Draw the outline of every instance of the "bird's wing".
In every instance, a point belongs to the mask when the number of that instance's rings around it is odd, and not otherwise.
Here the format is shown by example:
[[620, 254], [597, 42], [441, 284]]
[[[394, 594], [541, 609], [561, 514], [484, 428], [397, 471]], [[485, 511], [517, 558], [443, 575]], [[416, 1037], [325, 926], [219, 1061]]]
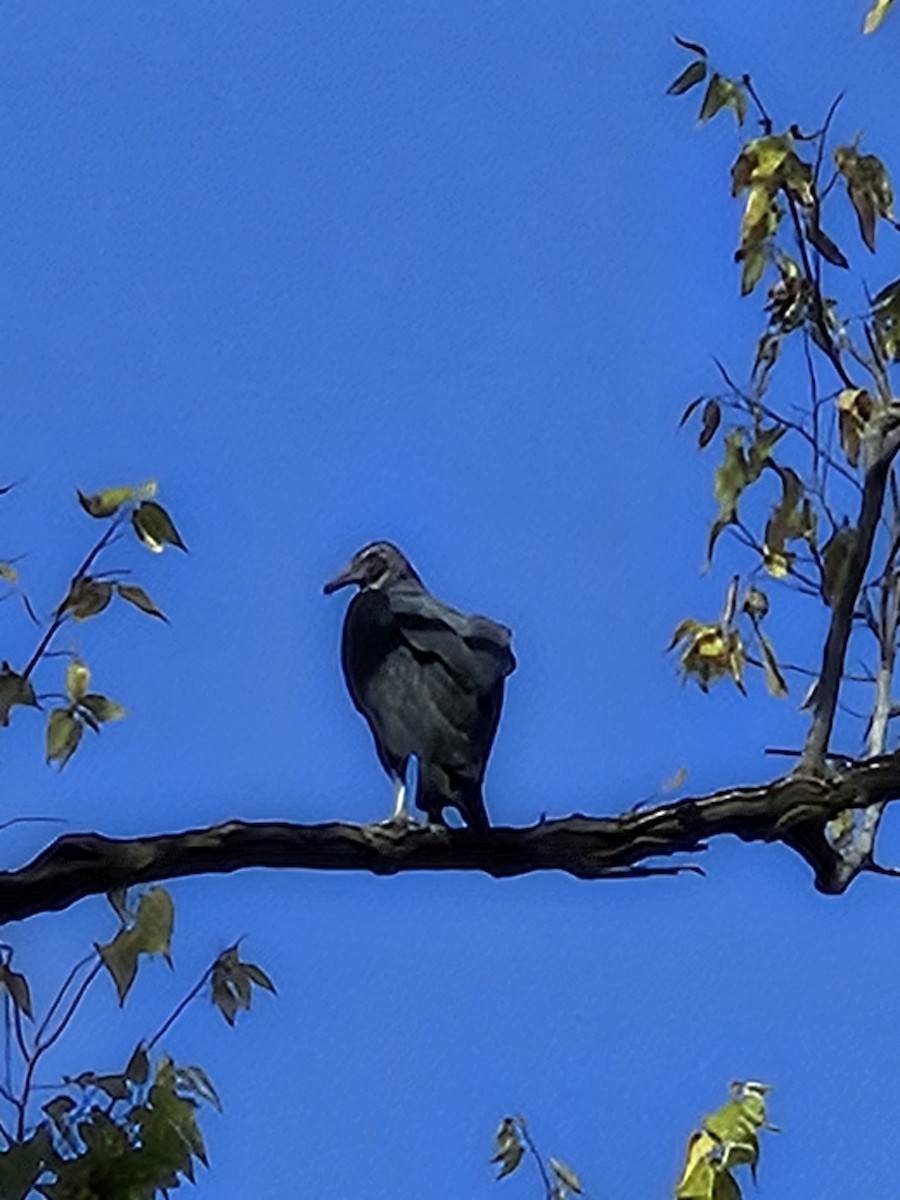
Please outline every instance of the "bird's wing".
[[439, 601], [423, 589], [408, 587], [394, 587], [386, 596], [401, 636], [415, 653], [424, 657], [439, 660], [459, 683], [468, 689], [486, 691], [514, 670], [516, 664], [510, 646], [511, 634], [508, 628], [486, 617], [466, 615]]

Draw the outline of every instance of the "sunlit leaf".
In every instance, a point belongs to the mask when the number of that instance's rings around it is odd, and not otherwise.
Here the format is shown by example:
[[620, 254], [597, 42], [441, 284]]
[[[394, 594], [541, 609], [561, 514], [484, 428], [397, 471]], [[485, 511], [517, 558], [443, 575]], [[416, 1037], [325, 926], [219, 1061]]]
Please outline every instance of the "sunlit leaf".
[[115, 514], [121, 507], [134, 499], [137, 491], [132, 487], [125, 486], [107, 489], [95, 494], [85, 494], [78, 490], [77, 494], [79, 502], [84, 510], [93, 517], [100, 519], [107, 518]]
[[91, 673], [86, 664], [79, 659], [75, 658], [68, 664], [66, 675], [66, 691], [70, 699], [74, 701], [80, 700], [86, 691], [90, 681]]
[[6, 562], [0, 562], [0, 579], [11, 584], [16, 584], [19, 579], [19, 573], [17, 569], [12, 563]]
[[890, 10], [893, 4], [893, 0], [875, 0], [875, 2], [866, 15], [863, 30], [864, 34], [870, 34], [876, 31], [880, 26]]

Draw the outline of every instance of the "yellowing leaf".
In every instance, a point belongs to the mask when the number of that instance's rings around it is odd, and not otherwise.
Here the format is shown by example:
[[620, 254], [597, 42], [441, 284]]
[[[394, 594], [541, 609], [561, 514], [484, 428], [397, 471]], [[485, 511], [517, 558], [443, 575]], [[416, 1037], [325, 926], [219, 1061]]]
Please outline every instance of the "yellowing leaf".
[[91, 675], [89, 668], [79, 659], [75, 658], [70, 661], [66, 674], [66, 690], [70, 699], [74, 701], [80, 700], [88, 687]]
[[583, 1190], [580, 1180], [576, 1173], [563, 1162], [551, 1156], [548, 1161], [551, 1169], [559, 1182], [565, 1189], [576, 1194], [582, 1194]]
[[687, 1158], [676, 1192], [676, 1200], [712, 1200], [715, 1172], [710, 1160], [718, 1152], [718, 1144], [707, 1132], [698, 1132], [693, 1134], [688, 1144]]
[[136, 494], [135, 489], [128, 486], [109, 488], [95, 494], [86, 495], [79, 490], [77, 494], [79, 502], [84, 510], [94, 518], [101, 519], [112, 516], [125, 504], [133, 500]]
[[893, 195], [890, 179], [884, 164], [875, 155], [860, 155], [854, 145], [836, 148], [834, 155], [835, 164], [846, 180], [849, 197], [857, 215], [861, 236], [870, 252], [875, 253], [877, 218], [881, 217], [893, 223]]
[[872, 7], [866, 15], [863, 30], [864, 34], [870, 34], [874, 32], [879, 28], [893, 4], [893, 0], [876, 0]]
[[874, 413], [876, 406], [870, 394], [864, 388], [849, 388], [839, 392], [838, 401], [839, 425], [842, 447], [848, 460], [854, 466], [858, 466], [862, 439], [866, 426]]

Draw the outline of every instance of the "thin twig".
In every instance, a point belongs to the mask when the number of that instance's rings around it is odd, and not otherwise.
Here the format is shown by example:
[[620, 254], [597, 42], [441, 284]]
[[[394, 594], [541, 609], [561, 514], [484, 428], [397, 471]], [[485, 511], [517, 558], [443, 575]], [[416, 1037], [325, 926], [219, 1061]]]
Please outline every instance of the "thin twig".
[[201, 991], [211, 977], [214, 968], [211, 964], [206, 970], [198, 981], [179, 1003], [170, 1015], [163, 1023], [157, 1032], [146, 1044], [145, 1048], [148, 1052], [155, 1046], [174, 1024], [191, 1002]]

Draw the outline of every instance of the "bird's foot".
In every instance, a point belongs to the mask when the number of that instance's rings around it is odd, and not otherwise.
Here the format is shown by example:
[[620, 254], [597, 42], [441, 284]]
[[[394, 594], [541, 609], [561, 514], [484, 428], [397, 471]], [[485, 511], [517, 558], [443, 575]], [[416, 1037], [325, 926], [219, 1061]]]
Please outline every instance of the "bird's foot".
[[401, 831], [406, 830], [419, 829], [423, 828], [419, 821], [408, 812], [394, 813], [390, 816], [376, 823], [378, 827], [383, 828]]

